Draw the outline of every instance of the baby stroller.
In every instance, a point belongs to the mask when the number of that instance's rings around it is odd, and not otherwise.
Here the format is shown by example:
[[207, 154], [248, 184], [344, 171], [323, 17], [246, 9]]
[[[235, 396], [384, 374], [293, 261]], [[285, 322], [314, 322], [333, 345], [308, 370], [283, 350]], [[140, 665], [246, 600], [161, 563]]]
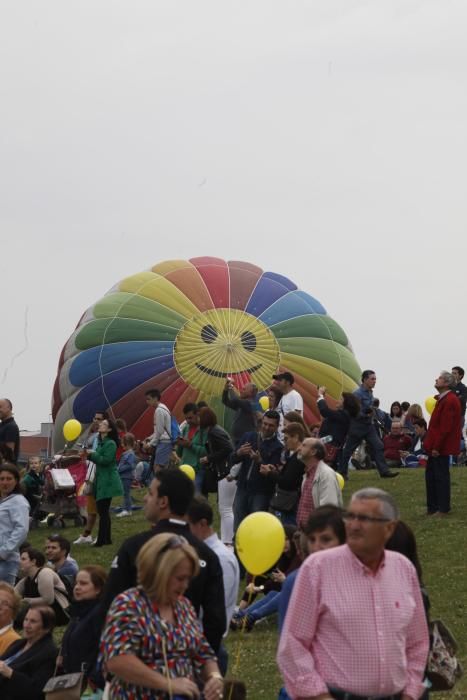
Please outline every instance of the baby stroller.
[[86, 465], [82, 460], [78, 451], [71, 449], [55, 456], [52, 463], [45, 470], [45, 482], [43, 496], [39, 506], [41, 512], [46, 513], [46, 523], [48, 527], [59, 528], [66, 528], [66, 520], [71, 520], [75, 526], [80, 527], [85, 524], [86, 518], [81, 514], [77, 494], [84, 481], [86, 470]]

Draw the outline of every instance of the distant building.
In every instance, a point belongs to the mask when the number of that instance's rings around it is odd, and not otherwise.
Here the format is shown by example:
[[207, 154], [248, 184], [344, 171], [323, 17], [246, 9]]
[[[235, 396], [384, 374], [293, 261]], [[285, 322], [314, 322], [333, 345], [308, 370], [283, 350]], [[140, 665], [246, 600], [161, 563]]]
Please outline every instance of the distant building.
[[19, 462], [26, 463], [29, 457], [37, 455], [44, 459], [49, 459], [52, 455], [52, 439], [53, 423], [41, 423], [40, 431], [20, 431], [20, 451]]

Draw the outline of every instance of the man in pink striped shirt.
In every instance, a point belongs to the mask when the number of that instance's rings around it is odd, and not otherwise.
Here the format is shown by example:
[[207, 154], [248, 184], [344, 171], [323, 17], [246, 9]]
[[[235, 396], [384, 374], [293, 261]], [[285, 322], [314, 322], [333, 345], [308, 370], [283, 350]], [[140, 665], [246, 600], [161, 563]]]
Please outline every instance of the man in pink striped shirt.
[[295, 700], [418, 700], [424, 691], [423, 679], [429, 646], [428, 631], [417, 574], [411, 562], [399, 553], [384, 550], [385, 544], [393, 532], [398, 518], [398, 509], [392, 497], [380, 489], [366, 488], [354, 494], [344, 518], [346, 523], [347, 544], [315, 554], [304, 561], [297, 578], [280, 640], [277, 660], [289, 695]]

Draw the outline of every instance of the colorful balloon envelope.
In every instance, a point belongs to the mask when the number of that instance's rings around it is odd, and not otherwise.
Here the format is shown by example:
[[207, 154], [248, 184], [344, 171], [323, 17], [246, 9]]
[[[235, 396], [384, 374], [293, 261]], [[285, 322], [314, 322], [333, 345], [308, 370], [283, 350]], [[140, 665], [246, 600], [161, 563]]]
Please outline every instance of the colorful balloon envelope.
[[101, 299], [86, 311], [62, 351], [53, 396], [53, 414], [55, 422], [55, 450], [62, 446], [62, 426], [70, 417], [89, 425], [96, 411], [107, 410], [116, 418], [125, 418], [128, 429], [140, 438], [152, 433], [153, 410], [146, 405], [145, 391], [157, 387], [162, 393], [162, 400], [181, 421], [185, 403], [205, 400], [216, 411], [219, 422], [229, 429], [233, 413], [222, 404], [221, 396], [227, 377], [238, 387], [252, 381], [262, 393], [272, 382], [272, 375], [279, 371], [290, 371], [305, 402], [305, 419], [312, 423], [319, 415], [316, 407], [317, 385], [326, 385], [331, 402], [344, 391], [353, 391], [360, 377], [360, 370], [345, 332], [328, 314], [320, 302], [281, 274], [263, 271], [252, 263], [207, 257], [189, 259], [165, 261], [119, 282]]

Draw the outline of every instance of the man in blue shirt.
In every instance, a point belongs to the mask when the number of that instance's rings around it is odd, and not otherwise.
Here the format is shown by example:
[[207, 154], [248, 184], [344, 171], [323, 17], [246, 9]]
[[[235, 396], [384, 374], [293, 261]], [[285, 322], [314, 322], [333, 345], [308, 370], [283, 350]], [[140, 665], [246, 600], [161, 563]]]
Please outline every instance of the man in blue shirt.
[[340, 470], [345, 479], [348, 475], [348, 465], [351, 455], [364, 439], [367, 443], [372, 457], [382, 478], [389, 478], [397, 476], [398, 472], [391, 472], [385, 460], [383, 444], [374, 424], [374, 404], [373, 389], [376, 383], [376, 373], [372, 370], [365, 370], [362, 374], [360, 387], [353, 392], [360, 402], [360, 413], [356, 418], [352, 418], [343, 451], [342, 459]]

